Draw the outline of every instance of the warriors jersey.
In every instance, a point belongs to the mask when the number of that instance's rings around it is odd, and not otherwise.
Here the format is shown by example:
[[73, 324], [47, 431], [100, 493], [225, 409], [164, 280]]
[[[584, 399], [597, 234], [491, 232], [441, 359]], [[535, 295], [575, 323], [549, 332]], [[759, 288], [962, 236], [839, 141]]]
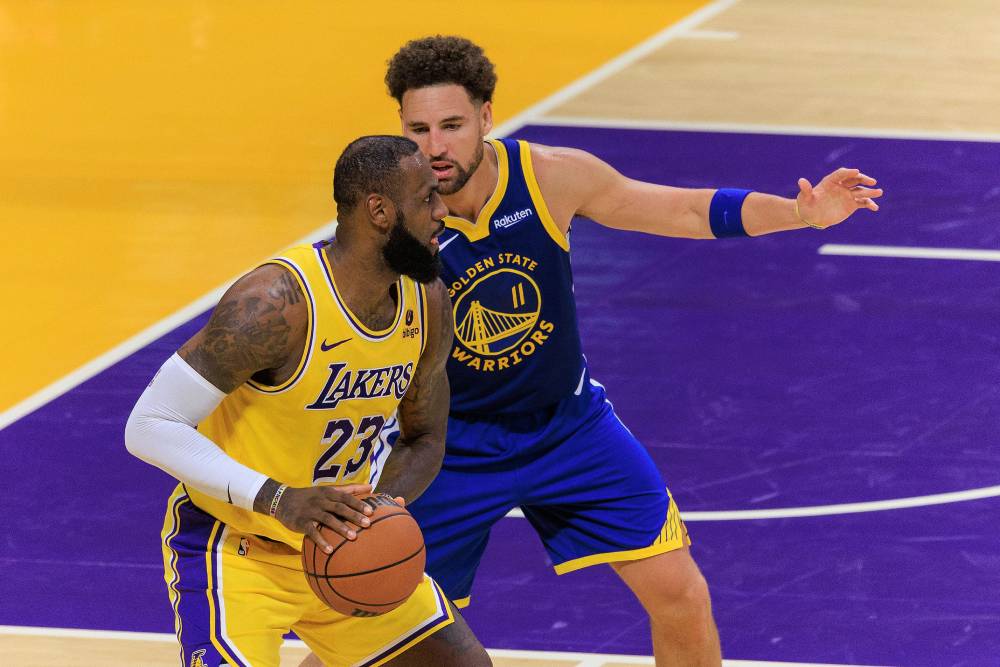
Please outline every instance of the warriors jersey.
[[[379, 332], [368, 328], [350, 311], [336, 285], [324, 243], [295, 247], [268, 262], [286, 268], [298, 282], [308, 309], [308, 333], [304, 350], [294, 375], [278, 386], [268, 386], [251, 380], [235, 390], [199, 425], [198, 430], [243, 464], [281, 482], [298, 487], [322, 484], [368, 483], [371, 454], [385, 423], [392, 417], [415, 372], [425, 341], [426, 295], [423, 286], [404, 276], [395, 285], [397, 308], [392, 325]], [[292, 532], [271, 517], [248, 511], [189, 488], [188, 492], [194, 504], [239, 532], [260, 535], [301, 549], [302, 535]]]
[[499, 171], [497, 188], [474, 222], [450, 216], [444, 221], [452, 234], [441, 237], [442, 278], [449, 289], [454, 311], [455, 339], [448, 363], [452, 412], [467, 414], [505, 414], [531, 411], [557, 403], [580, 385], [583, 369], [567, 237], [557, 228], [541, 195], [534, 173], [528, 142], [505, 139], [488, 141], [497, 154]]

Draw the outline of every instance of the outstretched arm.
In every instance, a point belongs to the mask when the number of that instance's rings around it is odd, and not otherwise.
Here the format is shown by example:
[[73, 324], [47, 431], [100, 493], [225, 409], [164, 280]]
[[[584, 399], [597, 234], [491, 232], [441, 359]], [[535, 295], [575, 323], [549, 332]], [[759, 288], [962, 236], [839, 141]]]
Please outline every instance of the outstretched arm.
[[[597, 157], [580, 150], [532, 145], [532, 157], [540, 186], [556, 222], [565, 233], [573, 216], [580, 214], [608, 227], [667, 236], [702, 239], [716, 238], [710, 220], [710, 209], [717, 190], [679, 188], [648, 183], [626, 177]], [[799, 179], [799, 193], [795, 199], [753, 192], [742, 203], [742, 227], [751, 236], [808, 227], [826, 228], [844, 221], [860, 207], [877, 212], [878, 206], [874, 200], [882, 195], [882, 190], [873, 188], [876, 180], [855, 169], [840, 168], [826, 176], [814, 187], [805, 179]]]
[[438, 280], [426, 286], [428, 302], [427, 343], [413, 378], [398, 408], [400, 434], [387, 461], [377, 487], [377, 491], [404, 498], [406, 502], [412, 502], [424, 491], [439, 471], [444, 454], [450, 391], [445, 368], [454, 333], [451, 303], [443, 283]]

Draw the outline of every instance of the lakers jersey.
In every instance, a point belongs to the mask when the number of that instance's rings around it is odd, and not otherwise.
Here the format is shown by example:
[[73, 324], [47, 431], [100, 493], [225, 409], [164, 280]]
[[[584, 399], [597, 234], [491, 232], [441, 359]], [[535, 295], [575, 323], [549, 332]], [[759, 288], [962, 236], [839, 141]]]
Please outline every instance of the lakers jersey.
[[528, 142], [507, 140], [489, 140], [497, 154], [499, 171], [497, 188], [474, 222], [451, 216], [444, 221], [452, 234], [440, 238], [444, 280], [452, 300], [456, 334], [448, 364], [452, 413], [499, 414], [531, 411], [557, 403], [575, 390], [581, 381], [583, 365], [567, 240], [550, 215], [535, 179]]
[[[325, 249], [327, 242], [297, 247], [267, 262], [285, 267], [297, 280], [308, 307], [308, 336], [302, 356], [294, 375], [277, 387], [249, 381], [235, 390], [197, 428], [239, 462], [294, 488], [322, 484], [367, 483], [372, 451], [386, 422], [392, 417], [414, 374], [425, 343], [425, 288], [405, 276], [396, 283], [397, 309], [393, 323], [383, 331], [370, 330], [349, 309], [338, 290]], [[247, 511], [189, 488], [188, 492], [196, 505], [238, 531], [260, 535], [301, 548], [302, 535], [291, 531], [269, 516]]]

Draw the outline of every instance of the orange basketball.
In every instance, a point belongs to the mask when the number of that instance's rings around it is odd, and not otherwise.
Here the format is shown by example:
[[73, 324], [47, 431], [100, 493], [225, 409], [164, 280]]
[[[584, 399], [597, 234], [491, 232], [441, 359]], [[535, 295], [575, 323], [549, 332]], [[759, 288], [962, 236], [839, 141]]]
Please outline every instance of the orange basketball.
[[310, 586], [316, 595], [335, 611], [352, 616], [374, 616], [388, 612], [404, 603], [422, 580], [426, 557], [423, 537], [418, 525], [409, 512], [387, 495], [378, 493], [361, 499], [373, 509], [368, 528], [356, 528], [357, 540], [347, 540], [324, 526], [320, 526], [323, 536], [333, 548], [332, 554], [325, 554], [309, 536], [304, 537], [302, 553], [303, 569]]

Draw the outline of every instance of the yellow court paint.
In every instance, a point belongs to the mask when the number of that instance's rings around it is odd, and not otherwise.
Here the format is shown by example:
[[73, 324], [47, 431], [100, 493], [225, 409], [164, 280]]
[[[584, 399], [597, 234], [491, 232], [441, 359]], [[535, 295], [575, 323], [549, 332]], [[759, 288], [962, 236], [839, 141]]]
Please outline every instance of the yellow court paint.
[[482, 44], [498, 66], [497, 123], [505, 120], [707, 3], [634, 0], [612, 6], [602, 0], [505, 1], [501, 3], [320, 1], [285, 3], [177, 0], [166, 3], [147, 1], [30, 2], [0, 0], [0, 236], [4, 249], [0, 280], [5, 326], [0, 327], [0, 345], [6, 381], [0, 387], [0, 410], [5, 410], [334, 217], [329, 184], [334, 160], [347, 141], [361, 134], [398, 131], [394, 106], [382, 85], [385, 61], [406, 39], [436, 33], [461, 33]]

